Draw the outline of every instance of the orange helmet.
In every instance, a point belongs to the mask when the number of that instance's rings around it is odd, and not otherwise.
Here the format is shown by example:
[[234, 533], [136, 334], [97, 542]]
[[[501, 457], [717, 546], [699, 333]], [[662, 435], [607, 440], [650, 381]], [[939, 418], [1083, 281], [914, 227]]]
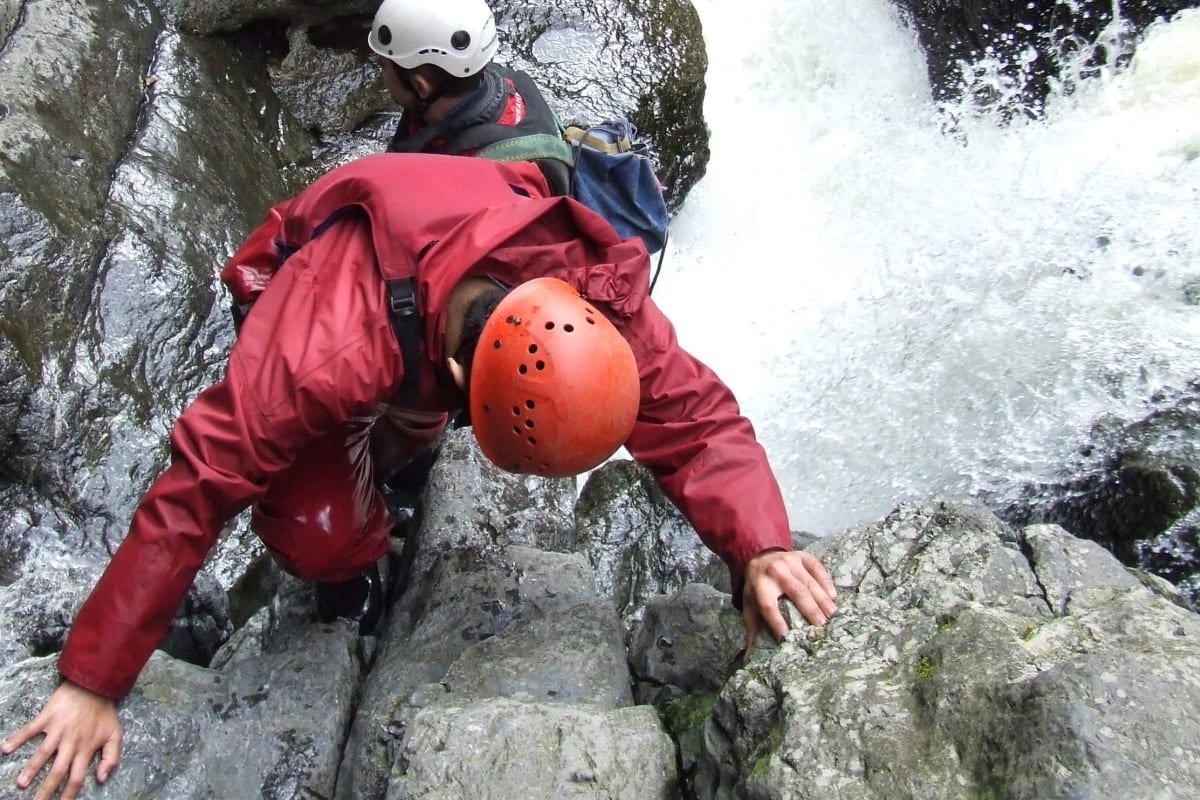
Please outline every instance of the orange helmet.
[[601, 464], [627, 440], [636, 419], [640, 396], [637, 366], [631, 349], [614, 325], [566, 283], [556, 278], [539, 278], [519, 285], [503, 298], [484, 324], [472, 362], [469, 393], [470, 415], [479, 447], [490, 460], [507, 471], [553, 477], [572, 476]]

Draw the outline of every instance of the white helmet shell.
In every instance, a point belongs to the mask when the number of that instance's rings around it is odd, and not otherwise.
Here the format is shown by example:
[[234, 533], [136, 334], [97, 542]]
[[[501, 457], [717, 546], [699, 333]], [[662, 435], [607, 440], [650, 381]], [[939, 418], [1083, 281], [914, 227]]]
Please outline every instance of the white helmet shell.
[[368, 40], [371, 50], [405, 69], [413, 69], [425, 64], [436, 65], [454, 77], [470, 76], [482, 70], [493, 58], [498, 48], [497, 32], [493, 14], [484, 0], [384, 0], [374, 18]]

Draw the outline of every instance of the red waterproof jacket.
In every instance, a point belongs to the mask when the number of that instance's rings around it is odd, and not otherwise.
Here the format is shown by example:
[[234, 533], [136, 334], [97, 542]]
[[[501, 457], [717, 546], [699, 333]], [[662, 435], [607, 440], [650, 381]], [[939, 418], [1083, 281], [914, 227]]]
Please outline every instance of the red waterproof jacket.
[[[305, 443], [387, 403], [397, 404], [405, 366], [390, 324], [381, 272], [415, 275], [424, 335], [418, 406], [428, 410], [452, 410], [439, 388], [447, 300], [453, 286], [466, 275], [489, 275], [511, 286], [542, 275], [564, 279], [608, 315], [631, 346], [638, 363], [642, 395], [637, 422], [626, 446], [632, 456], [652, 470], [663, 489], [730, 569], [737, 588], [749, 558], [769, 548], [790, 549], [790, 532], [780, 491], [761, 448], [731, 393], [714, 373], [678, 346], [673, 327], [648, 296], [649, 258], [639, 239], [621, 240], [603, 219], [569, 197], [549, 197], [544, 178], [534, 165], [445, 156], [383, 153], [369, 156], [330, 171], [294, 199], [274, 207], [221, 273], [239, 303], [257, 297], [229, 356], [225, 378], [202, 392], [173, 425], [171, 465], [149, 488], [134, 512], [129, 532], [76, 618], [58, 663], [61, 674], [84, 688], [115, 699], [125, 695], [168, 627], [191, 582], [227, 521], [261, 497], [273, 475], [288, 466]], [[277, 270], [281, 254], [298, 247]]]

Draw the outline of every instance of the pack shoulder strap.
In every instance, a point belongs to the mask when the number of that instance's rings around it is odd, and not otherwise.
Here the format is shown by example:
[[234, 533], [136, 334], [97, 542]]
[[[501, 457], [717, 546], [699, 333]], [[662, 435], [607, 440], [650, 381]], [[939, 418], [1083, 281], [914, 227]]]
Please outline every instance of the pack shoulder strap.
[[503, 162], [544, 159], [552, 159], [560, 161], [570, 166], [574, 166], [574, 156], [570, 144], [559, 135], [539, 133], [520, 136], [495, 142], [478, 149], [475, 156]]
[[400, 347], [404, 368], [401, 390], [401, 398], [405, 405], [412, 406], [416, 404], [418, 398], [419, 378], [419, 356], [421, 337], [421, 326], [415, 298], [415, 279], [411, 277], [386, 280], [389, 314], [395, 336]]
[[[586, 146], [610, 154], [614, 154], [628, 151], [633, 148], [633, 143], [625, 131], [614, 131], [601, 125], [590, 128], [585, 128], [578, 126], [570, 126], [565, 129], [563, 134], [566, 141], [575, 146]], [[606, 133], [612, 134], [610, 138]]]

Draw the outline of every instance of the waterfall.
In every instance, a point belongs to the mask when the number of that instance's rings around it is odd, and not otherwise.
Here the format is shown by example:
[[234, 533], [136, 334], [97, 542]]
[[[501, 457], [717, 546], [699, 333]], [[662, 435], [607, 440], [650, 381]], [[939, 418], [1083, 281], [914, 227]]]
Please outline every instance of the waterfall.
[[[710, 168], [675, 220], [655, 298], [677, 325], [680, 342], [724, 377], [754, 423], [783, 487], [793, 528], [822, 534], [881, 517], [902, 500], [947, 495], [1009, 496], [1026, 482], [1051, 479], [1084, 443], [1097, 418], [1137, 419], [1153, 393], [1200, 376], [1200, 11], [1191, 11], [1151, 29], [1127, 69], [1094, 71], [1049, 98], [1042, 118], [1003, 123], [984, 109], [935, 107], [915, 35], [887, 0], [752, 0], [746, 3], [697, 0], [710, 57], [705, 114], [712, 130]], [[968, 70], [977, 81], [991, 74], [985, 62]]]

